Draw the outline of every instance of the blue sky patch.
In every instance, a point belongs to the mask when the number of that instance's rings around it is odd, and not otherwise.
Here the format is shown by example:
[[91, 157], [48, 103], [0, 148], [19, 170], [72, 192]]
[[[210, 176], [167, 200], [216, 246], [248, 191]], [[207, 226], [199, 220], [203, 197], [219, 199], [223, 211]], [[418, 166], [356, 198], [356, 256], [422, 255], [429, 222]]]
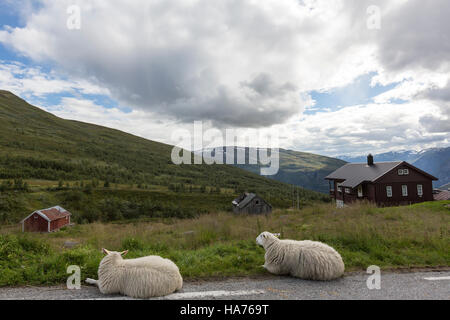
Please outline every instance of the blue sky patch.
[[382, 93], [392, 89], [399, 83], [393, 83], [386, 86], [376, 85], [371, 88], [371, 80], [377, 73], [373, 72], [358, 77], [355, 81], [348, 85], [343, 87], [334, 89], [327, 92], [314, 91], [310, 92], [311, 97], [316, 102], [314, 106], [306, 109], [304, 114], [314, 114], [321, 111], [328, 110], [334, 111], [340, 107], [372, 103], [374, 97]]

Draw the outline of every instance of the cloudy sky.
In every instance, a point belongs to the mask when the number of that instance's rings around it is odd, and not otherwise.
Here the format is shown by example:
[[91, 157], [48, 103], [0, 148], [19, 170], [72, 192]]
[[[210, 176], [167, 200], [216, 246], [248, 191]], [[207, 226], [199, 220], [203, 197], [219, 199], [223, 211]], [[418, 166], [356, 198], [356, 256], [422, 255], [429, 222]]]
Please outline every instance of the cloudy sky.
[[280, 147], [329, 155], [354, 154], [405, 149], [422, 149], [450, 145], [450, 4], [447, 0], [422, 1], [418, 0], [372, 1], [357, 0], [98, 0], [1, 0], [0, 5], [0, 88], [12, 91], [33, 104], [64, 118], [84, 121], [112, 127], [154, 140], [174, 144], [172, 133], [178, 129], [192, 129], [194, 121], [203, 121], [205, 128], [247, 128], [280, 134]]

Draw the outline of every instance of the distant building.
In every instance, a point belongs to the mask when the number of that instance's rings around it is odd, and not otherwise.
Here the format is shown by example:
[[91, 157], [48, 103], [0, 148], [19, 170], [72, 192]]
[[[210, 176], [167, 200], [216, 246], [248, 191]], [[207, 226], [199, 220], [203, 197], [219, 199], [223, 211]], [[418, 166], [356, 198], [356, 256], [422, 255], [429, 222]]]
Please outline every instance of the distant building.
[[272, 206], [263, 199], [257, 195], [253, 193], [245, 193], [232, 201], [233, 209], [233, 213], [256, 214], [269, 214], [272, 210]]
[[433, 195], [434, 200], [438, 201], [443, 200], [450, 200], [450, 190], [437, 190], [437, 192], [434, 192]]
[[433, 200], [433, 193], [432, 180], [439, 180], [435, 177], [423, 171], [404, 161], [386, 162], [380, 162], [374, 163], [373, 156], [369, 154], [367, 158], [367, 163], [348, 163], [324, 178], [329, 181], [330, 189], [330, 196], [336, 200], [336, 205], [340, 207], [358, 200], [367, 200], [375, 203], [379, 206], [384, 206], [403, 205]]
[[65, 226], [70, 224], [70, 219], [71, 213], [63, 208], [59, 206], [48, 208], [35, 211], [21, 221], [22, 227], [22, 232], [50, 232], [55, 231]]

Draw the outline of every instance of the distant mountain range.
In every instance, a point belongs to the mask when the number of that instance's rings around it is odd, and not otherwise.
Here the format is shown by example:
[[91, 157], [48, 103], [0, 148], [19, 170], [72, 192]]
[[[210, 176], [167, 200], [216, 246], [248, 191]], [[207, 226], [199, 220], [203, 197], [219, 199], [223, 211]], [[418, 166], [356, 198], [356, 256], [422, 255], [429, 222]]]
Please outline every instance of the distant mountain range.
[[[283, 149], [279, 149], [279, 169], [277, 174], [265, 177], [275, 180], [299, 186], [324, 193], [329, 193], [329, 186], [324, 177], [346, 163], [345, 161], [338, 159], [315, 154]], [[235, 158], [234, 165], [245, 170], [255, 173], [260, 174], [261, 164], [248, 164], [250, 155], [254, 153], [249, 151], [258, 152], [259, 149], [251, 148], [235, 147]], [[237, 164], [236, 159], [237, 149], [245, 149], [245, 164]], [[214, 151], [211, 149], [203, 149], [206, 151], [214, 156]], [[223, 146], [224, 162], [226, 155], [226, 148]]]
[[[310, 153], [296, 151], [283, 149], [279, 149], [280, 164], [278, 174], [266, 177], [274, 180], [299, 186], [324, 193], [328, 193], [328, 182], [323, 179], [327, 175], [348, 162], [366, 162], [366, 155], [354, 156], [348, 156], [344, 155], [333, 158]], [[419, 151], [409, 150], [376, 154], [374, 156], [374, 161], [406, 161], [431, 174], [440, 179], [434, 183], [435, 188], [450, 183], [450, 147], [446, 148], [436, 148]], [[234, 161], [234, 165], [238, 167], [254, 173], [260, 174], [261, 164], [254, 165], [248, 164], [251, 152], [250, 151], [256, 152], [260, 149], [251, 148], [235, 147], [235, 161], [238, 148], [239, 150], [245, 149], [245, 164], [238, 164]], [[214, 156], [213, 149], [203, 149], [206, 151]], [[226, 155], [226, 148], [223, 146], [224, 162]]]
[[[389, 152], [377, 154], [374, 155], [374, 161], [400, 161], [398, 160], [406, 161], [423, 170], [437, 177], [439, 180], [434, 182], [434, 186], [437, 187], [450, 183], [450, 147], [444, 148], [433, 148], [420, 151], [414, 151], [410, 150], [393, 152]], [[336, 157], [348, 162], [366, 162], [366, 155], [356, 156], [346, 156], [345, 155]]]

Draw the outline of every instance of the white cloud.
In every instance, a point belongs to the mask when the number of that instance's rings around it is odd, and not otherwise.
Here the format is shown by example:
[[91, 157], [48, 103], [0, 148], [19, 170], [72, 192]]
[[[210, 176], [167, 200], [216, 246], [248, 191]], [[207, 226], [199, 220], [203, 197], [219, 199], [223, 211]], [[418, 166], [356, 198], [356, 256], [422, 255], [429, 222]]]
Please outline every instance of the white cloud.
[[[256, 1], [252, 0], [226, 1], [199, 0], [195, 1], [162, 0], [158, 1], [98, 1], [80, 0], [75, 2], [81, 7], [81, 30], [66, 29], [66, 7], [74, 1], [53, 1], [43, 0], [41, 8], [29, 16], [25, 27], [0, 31], [0, 41], [36, 61], [51, 61], [67, 74], [81, 78], [95, 78], [110, 90], [112, 97], [127, 105], [176, 117], [182, 121], [211, 120], [219, 125], [248, 126], [255, 127], [281, 123], [302, 112], [309, 99], [304, 92], [316, 89], [330, 88], [347, 84], [360, 75], [376, 69], [373, 45], [367, 41], [371, 36], [367, 36], [365, 7], [356, 6], [358, 15], [340, 1]], [[254, 90], [251, 84], [264, 77], [271, 86], [261, 88], [268, 91]]]
[[[0, 29], [0, 42], [38, 63], [50, 63], [55, 69], [50, 75], [39, 69], [4, 63], [0, 66], [0, 86], [18, 93], [39, 96], [60, 92], [73, 92], [105, 94], [133, 110], [129, 113], [100, 106], [83, 98], [67, 98], [49, 109], [61, 116], [106, 125], [153, 139], [170, 143], [169, 132], [180, 127], [188, 127], [195, 120], [203, 120], [216, 127], [264, 127], [268, 130], [283, 129], [283, 146], [326, 154], [338, 154], [404, 148], [423, 148], [449, 144], [448, 121], [450, 113], [449, 1], [439, 0], [428, 3], [417, 0], [388, 1], [384, 0], [267, 0], [263, 1], [247, 0], [218, 1], [202, 0], [161, 0], [59, 1], [41, 0], [38, 7], [30, 1], [22, 0], [25, 27]], [[372, 103], [319, 112], [313, 115], [301, 115], [305, 107], [316, 111], [320, 106], [313, 107], [308, 91], [328, 91], [350, 84], [359, 76], [370, 72], [377, 72], [371, 83], [385, 85], [397, 83], [395, 88], [377, 96]], [[81, 30], [66, 29], [67, 7], [75, 3], [81, 6]], [[368, 5], [378, 5], [381, 9], [381, 30], [369, 30], [366, 26]], [[396, 104], [399, 99], [407, 103]]]
[[439, 106], [425, 101], [400, 104], [373, 104], [344, 107], [336, 111], [328, 112], [320, 112], [313, 115], [305, 115], [301, 121], [290, 123], [287, 128], [292, 131], [294, 137], [291, 147], [297, 150], [305, 150], [330, 155], [338, 155], [354, 153], [381, 152], [409, 148], [416, 149], [422, 149], [430, 147], [441, 146], [450, 142], [450, 132], [439, 130], [431, 130], [425, 125], [423, 119], [431, 114], [438, 119], [443, 119], [444, 117]]
[[30, 67], [21, 63], [13, 62], [13, 63], [0, 60], [0, 87], [5, 90], [8, 90], [20, 95], [28, 96], [41, 97], [50, 94], [69, 92], [73, 93], [77, 91], [83, 94], [95, 94], [108, 95], [109, 91], [105, 88], [103, 88], [84, 79], [75, 80], [77, 79], [66, 80], [53, 73], [47, 73], [36, 67]]

